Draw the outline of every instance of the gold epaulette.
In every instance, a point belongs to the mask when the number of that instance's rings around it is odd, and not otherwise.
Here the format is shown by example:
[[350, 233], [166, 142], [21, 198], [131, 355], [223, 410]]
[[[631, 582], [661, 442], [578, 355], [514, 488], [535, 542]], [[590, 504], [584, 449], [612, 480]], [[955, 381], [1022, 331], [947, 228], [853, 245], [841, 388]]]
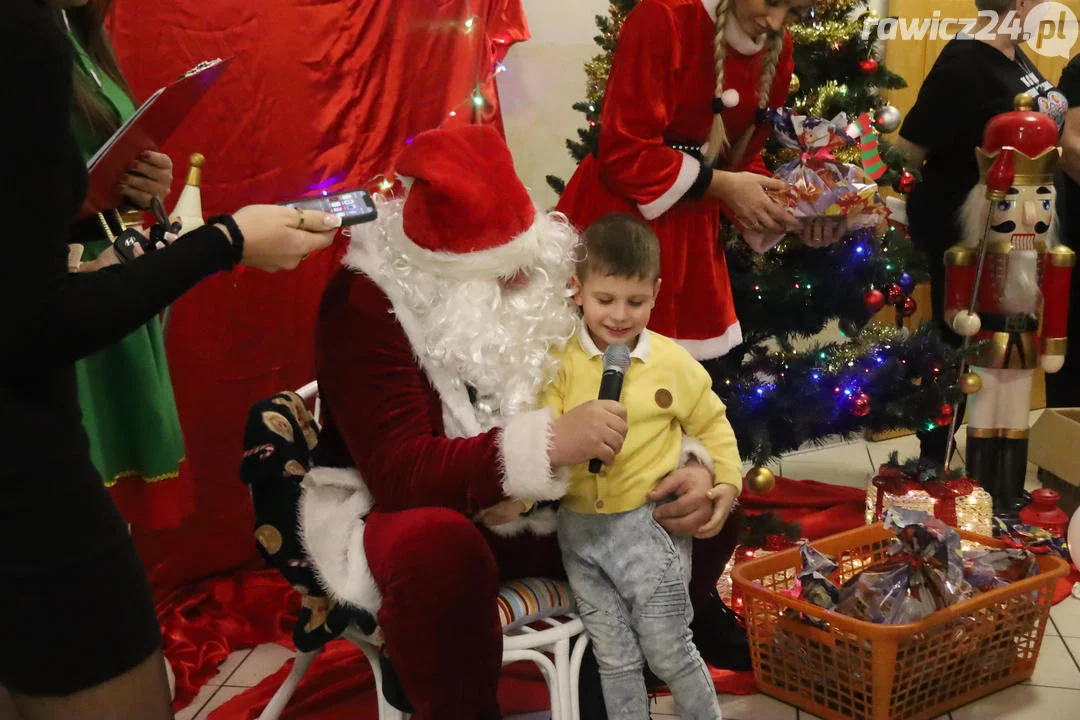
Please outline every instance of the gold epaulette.
[[961, 245], [954, 245], [945, 253], [944, 262], [946, 266], [972, 266], [976, 264], [977, 260], [977, 253], [975, 249]]
[[1059, 267], [1074, 267], [1076, 260], [1076, 255], [1074, 251], [1065, 245], [1058, 245], [1048, 251], [1049, 257], [1049, 265]]

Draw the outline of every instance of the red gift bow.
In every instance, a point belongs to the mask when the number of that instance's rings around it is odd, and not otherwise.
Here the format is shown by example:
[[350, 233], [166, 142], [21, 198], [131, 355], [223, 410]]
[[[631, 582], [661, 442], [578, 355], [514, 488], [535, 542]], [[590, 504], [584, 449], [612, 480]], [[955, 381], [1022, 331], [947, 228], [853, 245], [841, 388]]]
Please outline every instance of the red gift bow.
[[811, 152], [803, 152], [800, 157], [803, 164], [807, 166], [822, 166], [827, 162], [836, 162], [835, 156], [829, 152], [829, 148], [819, 148]]

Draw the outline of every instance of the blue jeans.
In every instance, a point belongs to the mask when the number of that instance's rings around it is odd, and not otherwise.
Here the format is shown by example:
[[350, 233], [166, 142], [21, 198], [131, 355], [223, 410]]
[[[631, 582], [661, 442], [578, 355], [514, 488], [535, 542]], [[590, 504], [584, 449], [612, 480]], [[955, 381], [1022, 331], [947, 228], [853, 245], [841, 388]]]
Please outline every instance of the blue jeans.
[[689, 625], [693, 614], [688, 592], [690, 572], [691, 537], [672, 537], [652, 517], [654, 504], [647, 504], [632, 511], [615, 514], [580, 514], [561, 508], [558, 514], [558, 537], [565, 568], [583, 622], [597, 657], [608, 718], [619, 720], [647, 720], [649, 713], [643, 670], [646, 660], [652, 671], [670, 687], [682, 720], [718, 720], [722, 717], [711, 675], [693, 642]]

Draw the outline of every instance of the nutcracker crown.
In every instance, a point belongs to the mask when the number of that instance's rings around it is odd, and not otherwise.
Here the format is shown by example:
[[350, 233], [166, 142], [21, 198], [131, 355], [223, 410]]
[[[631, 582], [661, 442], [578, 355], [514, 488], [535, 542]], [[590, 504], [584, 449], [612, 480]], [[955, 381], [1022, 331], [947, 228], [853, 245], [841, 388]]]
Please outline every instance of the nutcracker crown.
[[981, 181], [994, 186], [990, 190], [997, 190], [997, 185], [1004, 181], [1004, 167], [1003, 156], [1010, 156], [1013, 177], [1008, 185], [1026, 185], [1052, 184], [1059, 157], [1057, 123], [1046, 114], [1032, 111], [1033, 102], [1029, 95], [1021, 93], [1014, 100], [1015, 111], [998, 114], [991, 119], [985, 128], [982, 145], [975, 150]]

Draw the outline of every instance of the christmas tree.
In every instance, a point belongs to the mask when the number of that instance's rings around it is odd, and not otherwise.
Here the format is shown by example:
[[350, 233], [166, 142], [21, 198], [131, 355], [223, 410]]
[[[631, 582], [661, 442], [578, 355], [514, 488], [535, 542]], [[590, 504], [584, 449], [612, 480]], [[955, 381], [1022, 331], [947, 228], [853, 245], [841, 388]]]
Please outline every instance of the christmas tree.
[[[933, 332], [925, 328], [912, 333], [901, 327], [902, 317], [912, 315], [917, 307], [910, 294], [916, 283], [927, 277], [921, 255], [914, 249], [901, 224], [891, 224], [882, 232], [872, 229], [857, 230], [829, 249], [809, 249], [790, 236], [765, 255], [756, 255], [729, 224], [722, 239], [745, 343], [725, 355], [716, 389], [726, 403], [743, 458], [758, 465], [809, 442], [820, 442], [829, 436], [899, 428], [926, 428], [949, 424], [958, 395], [958, 355]], [[830, 119], [842, 111], [860, 127], [859, 142], [836, 152], [837, 160], [861, 165], [883, 188], [891, 184], [905, 192], [914, 180], [901, 154], [876, 136], [897, 129], [900, 114], [881, 97], [881, 89], [905, 87], [904, 80], [887, 69], [879, 59], [876, 34], [862, 35], [869, 0], [823, 0], [810, 9], [804, 22], [790, 26], [794, 41], [795, 73], [788, 102], [796, 112]], [[605, 85], [623, 20], [639, 0], [612, 0], [607, 16], [597, 16], [599, 53], [586, 64], [586, 99], [573, 107], [585, 115], [587, 123], [566, 146], [578, 163], [597, 148]], [[816, 336], [833, 320], [847, 339], [796, 350], [794, 340]], [[774, 169], [795, 154], [772, 143], [765, 150], [765, 161]], [[886, 304], [896, 309], [888, 324], [868, 322]], [[548, 183], [559, 193], [565, 187], [562, 179], [549, 176]]]

